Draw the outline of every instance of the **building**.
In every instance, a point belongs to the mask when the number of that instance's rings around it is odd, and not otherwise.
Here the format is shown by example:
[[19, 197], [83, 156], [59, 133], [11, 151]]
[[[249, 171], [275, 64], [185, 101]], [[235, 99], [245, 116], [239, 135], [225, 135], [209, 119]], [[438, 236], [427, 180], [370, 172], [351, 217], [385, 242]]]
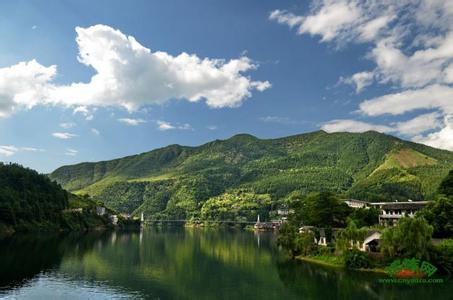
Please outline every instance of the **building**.
[[349, 207], [357, 209], [358, 208], [365, 208], [369, 207], [369, 202], [353, 199], [347, 199], [343, 201], [345, 202]]
[[379, 224], [384, 226], [389, 225], [395, 225], [400, 218], [405, 217], [414, 217], [416, 212], [420, 210], [426, 206], [429, 201], [409, 201], [405, 202], [382, 202], [370, 203], [371, 206], [379, 209]]
[[380, 231], [374, 230], [369, 230], [367, 234], [360, 248], [358, 248], [362, 251], [371, 252], [378, 252], [380, 244], [381, 236], [382, 235]]

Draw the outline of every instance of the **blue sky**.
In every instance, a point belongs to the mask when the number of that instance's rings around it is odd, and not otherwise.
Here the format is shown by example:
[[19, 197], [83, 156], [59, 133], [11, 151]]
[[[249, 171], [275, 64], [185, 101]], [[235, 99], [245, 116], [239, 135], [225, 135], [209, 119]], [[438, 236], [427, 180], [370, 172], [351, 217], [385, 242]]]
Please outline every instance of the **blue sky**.
[[376, 130], [444, 149], [453, 150], [453, 6], [446, 1], [402, 1], [398, 4], [380, 0], [380, 4], [351, 0], [299, 1], [213, 1], [209, 0], [183, 1], [50, 1], [1, 1], [0, 9], [0, 160], [17, 162], [43, 172], [49, 172], [61, 165], [110, 159], [138, 153], [171, 144], [198, 145], [214, 139], [224, 139], [238, 133], [249, 133], [262, 138], [278, 137], [323, 129], [330, 132]]

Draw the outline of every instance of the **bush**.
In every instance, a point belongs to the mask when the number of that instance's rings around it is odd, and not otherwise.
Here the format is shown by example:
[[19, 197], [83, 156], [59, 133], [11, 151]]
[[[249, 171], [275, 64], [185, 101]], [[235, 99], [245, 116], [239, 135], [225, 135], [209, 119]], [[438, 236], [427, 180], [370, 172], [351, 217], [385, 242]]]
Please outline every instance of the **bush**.
[[407, 257], [409, 258], [414, 257], [418, 259], [425, 259], [429, 258], [429, 251], [431, 244], [431, 239], [433, 231], [433, 227], [429, 225], [423, 218], [412, 218], [406, 217], [400, 219], [395, 227], [389, 228], [384, 231], [382, 235], [381, 246], [381, 252], [387, 257]]
[[348, 250], [344, 252], [343, 257], [344, 263], [347, 268], [352, 269], [366, 268], [370, 268], [371, 265], [369, 257], [368, 257], [367, 253], [361, 251], [356, 249], [351, 249], [353, 250]]
[[311, 232], [305, 232], [303, 233], [298, 233], [295, 238], [294, 245], [296, 253], [300, 255], [307, 256], [312, 254], [316, 252], [317, 246], [315, 242], [315, 235]]
[[453, 273], [453, 239], [448, 239], [443, 241], [438, 245], [434, 246], [432, 249], [432, 258], [431, 262], [435, 265], [442, 271], [446, 273]]

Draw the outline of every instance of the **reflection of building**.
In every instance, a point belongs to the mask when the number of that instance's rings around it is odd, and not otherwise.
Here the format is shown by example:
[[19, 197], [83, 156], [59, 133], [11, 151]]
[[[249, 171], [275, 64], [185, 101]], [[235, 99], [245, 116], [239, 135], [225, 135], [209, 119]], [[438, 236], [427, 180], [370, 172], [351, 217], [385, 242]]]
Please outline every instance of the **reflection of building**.
[[425, 207], [428, 201], [409, 201], [407, 202], [386, 202], [370, 203], [371, 206], [378, 208], [380, 212], [379, 215], [379, 225], [395, 225], [398, 220], [403, 217], [414, 217], [415, 213], [419, 210]]
[[102, 216], [106, 213], [106, 211], [105, 207], [101, 207], [97, 206], [96, 209], [96, 211], [97, 215]]
[[254, 229], [258, 231], [263, 231], [274, 230], [278, 229], [281, 224], [281, 221], [262, 222], [260, 221], [260, 217], [258, 214], [257, 219], [257, 220], [254, 226]]
[[113, 225], [117, 225], [118, 223], [118, 216], [116, 215], [111, 215], [110, 218], [111, 220]]

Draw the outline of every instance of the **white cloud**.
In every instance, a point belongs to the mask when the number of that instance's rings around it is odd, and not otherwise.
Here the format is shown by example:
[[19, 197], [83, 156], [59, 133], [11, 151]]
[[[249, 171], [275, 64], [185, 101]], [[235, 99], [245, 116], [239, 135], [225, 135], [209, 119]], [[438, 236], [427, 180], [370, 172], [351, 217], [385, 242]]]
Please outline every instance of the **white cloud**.
[[442, 129], [436, 132], [429, 134], [425, 136], [419, 135], [414, 137], [413, 140], [416, 142], [423, 143], [430, 146], [442, 149], [449, 150], [453, 150], [453, 114], [444, 118], [444, 125]]
[[372, 84], [374, 79], [374, 74], [373, 72], [369, 72], [363, 71], [365, 72], [354, 73], [351, 77], [347, 78], [340, 78], [340, 82], [348, 84], [353, 85], [356, 87], [356, 92], [357, 94], [361, 92], [364, 88]]
[[52, 136], [59, 139], [70, 139], [74, 137], [77, 137], [77, 135], [75, 134], [64, 132], [56, 132], [52, 133]]
[[78, 150], [73, 149], [69, 148], [67, 148], [65, 154], [65, 155], [70, 156], [76, 156], [78, 154]]
[[86, 105], [82, 105], [74, 108], [73, 113], [76, 114], [80, 114], [84, 116], [85, 118], [85, 120], [90, 121], [94, 118], [93, 112], [91, 112], [96, 110], [95, 108], [91, 109], [89, 109]]
[[139, 124], [146, 123], [146, 121], [142, 119], [126, 118], [119, 118], [118, 121], [127, 125], [132, 126], [138, 126]]
[[94, 135], [99, 136], [100, 135], [100, 131], [95, 128], [91, 128], [91, 133]]
[[259, 66], [246, 56], [230, 60], [206, 58], [201, 58], [194, 54], [182, 53], [176, 56], [162, 51], [152, 51], [142, 45], [133, 37], [105, 25], [97, 25], [86, 28], [76, 27], [77, 36], [76, 40], [79, 48], [78, 62], [94, 69], [95, 73], [88, 82], [75, 82], [68, 85], [57, 85], [53, 80], [57, 72], [56, 66], [45, 67], [34, 60], [17, 64], [10, 67], [0, 68], [0, 117], [7, 116], [19, 109], [31, 108], [37, 105], [56, 104], [75, 108], [74, 113], [83, 113], [88, 120], [93, 118], [89, 107], [106, 106], [120, 106], [131, 110], [135, 110], [146, 104], [161, 104], [173, 99], [185, 99], [191, 102], [205, 100], [208, 106], [215, 108], [240, 106], [244, 100], [252, 96], [253, 91], [264, 91], [272, 85], [267, 81], [255, 81], [243, 73], [254, 70]]
[[156, 121], [156, 122], [158, 126], [158, 129], [162, 131], [178, 129], [181, 130], [193, 130], [193, 129], [190, 124], [186, 123], [182, 124], [173, 124], [169, 122], [160, 120]]
[[372, 124], [360, 121], [345, 119], [340, 119], [338, 120], [333, 120], [326, 123], [321, 126], [321, 129], [329, 133], [334, 132], [362, 132], [371, 131], [371, 130], [380, 132], [385, 133], [393, 132], [396, 130], [391, 127], [383, 125]]
[[453, 114], [453, 88], [447, 86], [435, 84], [419, 89], [408, 89], [398, 93], [392, 93], [364, 101], [360, 105], [360, 111], [365, 114], [371, 116], [376, 116], [384, 114], [400, 115], [411, 111], [423, 109], [438, 109], [447, 114]]
[[34, 60], [27, 62], [22, 62], [12, 66], [4, 68], [0, 68], [0, 117], [4, 117], [20, 109], [28, 109], [38, 104], [47, 103], [51, 88], [50, 83], [55, 76], [57, 71], [56, 66], [44, 67]]
[[372, 130], [384, 133], [399, 133], [405, 135], [418, 135], [431, 130], [442, 127], [443, 123], [439, 119], [441, 115], [437, 112], [420, 115], [407, 121], [396, 122], [390, 126], [359, 121], [348, 119], [333, 120], [323, 124], [321, 128], [327, 132], [364, 132]]
[[76, 126], [76, 124], [72, 122], [63, 122], [59, 124], [60, 127], [64, 129], [69, 129], [75, 126]]
[[[359, 112], [371, 117], [387, 114], [402, 115], [410, 112], [419, 114], [410, 120], [386, 125], [377, 125], [351, 120], [335, 120], [322, 125], [333, 130], [357, 130], [376, 128], [380, 131], [397, 132], [429, 145], [453, 150], [452, 118], [453, 112], [453, 54], [453, 2], [449, 0], [405, 0], [395, 1], [323, 0], [312, 2], [311, 8], [306, 14], [298, 15], [285, 11], [278, 10], [271, 13], [270, 19], [289, 26], [298, 28], [298, 33], [320, 36], [320, 42], [330, 42], [342, 47], [350, 43], [366, 43], [370, 49], [365, 57], [375, 64], [374, 68], [356, 73], [347, 78], [340, 78], [340, 82], [354, 85], [357, 93], [373, 83], [390, 85], [395, 89], [390, 93], [363, 101], [359, 106]], [[436, 112], [426, 113], [427, 109]]]
[[32, 29], [33, 30], [37, 29], [37, 25], [34, 25], [31, 27]]
[[291, 124], [295, 124], [300, 123], [287, 117], [275, 116], [267, 116], [263, 117], [260, 117], [259, 120], [266, 123], [275, 123], [288, 125]]
[[9, 157], [17, 153], [18, 152], [44, 152], [45, 150], [43, 149], [31, 147], [18, 147], [11, 145], [0, 145], [0, 155]]
[[432, 113], [423, 114], [416, 117], [410, 120], [402, 122], [398, 122], [395, 126], [397, 131], [402, 134], [409, 135], [416, 135], [430, 130], [439, 128], [443, 125], [439, 118], [441, 115], [437, 112]]
[[20, 151], [35, 152], [45, 152], [45, 150], [40, 148], [28, 147], [20, 147]]
[[5, 145], [1, 146], [0, 144], [0, 155], [6, 156], [8, 157], [13, 155], [17, 152], [20, 150], [17, 147], [10, 145], [9, 146]]
[[206, 128], [209, 130], [217, 130], [218, 128], [218, 126], [214, 125], [208, 125]]

